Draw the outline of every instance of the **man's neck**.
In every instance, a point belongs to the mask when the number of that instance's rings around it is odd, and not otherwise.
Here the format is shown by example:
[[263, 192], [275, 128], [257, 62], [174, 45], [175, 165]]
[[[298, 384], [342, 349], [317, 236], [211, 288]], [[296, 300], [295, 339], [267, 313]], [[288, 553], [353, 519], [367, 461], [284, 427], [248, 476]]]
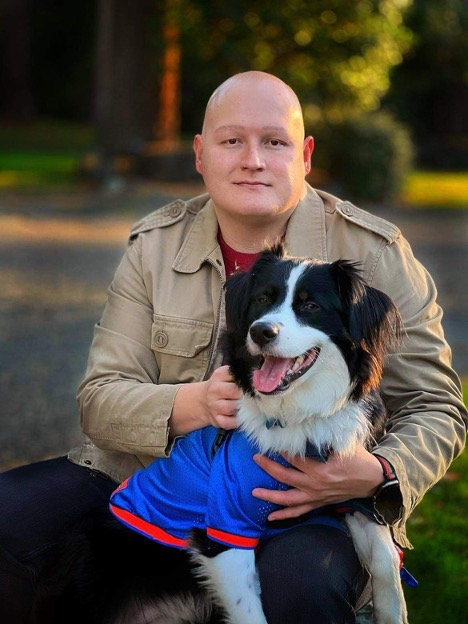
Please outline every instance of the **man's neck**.
[[242, 253], [247, 253], [254, 254], [259, 252], [264, 248], [265, 244], [270, 244], [282, 238], [285, 232], [290, 213], [286, 213], [272, 222], [271, 218], [268, 223], [256, 222], [252, 222], [246, 219], [243, 223], [239, 216], [236, 220], [232, 220], [223, 215], [218, 215], [218, 221], [222, 236], [227, 245], [233, 249]]

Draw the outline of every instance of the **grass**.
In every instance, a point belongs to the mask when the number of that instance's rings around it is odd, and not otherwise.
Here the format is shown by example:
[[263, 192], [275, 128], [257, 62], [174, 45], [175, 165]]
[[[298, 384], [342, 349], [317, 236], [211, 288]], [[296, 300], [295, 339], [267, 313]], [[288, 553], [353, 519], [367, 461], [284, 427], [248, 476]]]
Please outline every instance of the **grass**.
[[468, 208], [468, 172], [458, 172], [454, 173], [446, 172], [414, 171], [408, 176], [403, 189], [401, 199], [404, 204], [416, 208], [420, 207], [451, 208], [458, 209]]
[[89, 125], [59, 121], [46, 121], [26, 125], [0, 125], [0, 190], [19, 191], [54, 190], [58, 188], [74, 186], [78, 181], [80, 164], [84, 155], [94, 141], [93, 132]]
[[[411, 624], [456, 624], [468, 621], [468, 537], [467, 526], [468, 504], [468, 456], [465, 452], [455, 460], [446, 476], [427, 493], [423, 500], [412, 515], [408, 524], [408, 536], [415, 550], [405, 552], [405, 565], [419, 581], [419, 588], [405, 588]], [[468, 380], [464, 382], [464, 398], [466, 404], [468, 397]]]

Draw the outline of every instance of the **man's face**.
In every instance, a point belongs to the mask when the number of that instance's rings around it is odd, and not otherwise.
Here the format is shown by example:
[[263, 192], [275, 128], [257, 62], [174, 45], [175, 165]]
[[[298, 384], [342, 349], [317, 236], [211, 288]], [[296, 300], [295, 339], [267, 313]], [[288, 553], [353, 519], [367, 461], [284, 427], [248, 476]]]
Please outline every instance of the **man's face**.
[[293, 209], [305, 192], [305, 175], [310, 171], [310, 159], [313, 148], [313, 139], [309, 137], [305, 139], [300, 108], [283, 84], [260, 79], [240, 81], [218, 95], [208, 107], [202, 135], [196, 135], [194, 143], [197, 171], [202, 174], [207, 188], [218, 210], [226, 214], [257, 218], [268, 217], [284, 213]]

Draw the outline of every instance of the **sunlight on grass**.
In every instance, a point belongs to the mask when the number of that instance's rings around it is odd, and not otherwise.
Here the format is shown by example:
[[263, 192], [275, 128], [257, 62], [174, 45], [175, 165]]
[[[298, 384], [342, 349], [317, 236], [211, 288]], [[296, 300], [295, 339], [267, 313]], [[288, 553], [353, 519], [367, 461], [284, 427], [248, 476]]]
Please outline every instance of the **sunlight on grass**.
[[410, 174], [407, 179], [402, 194], [401, 199], [405, 205], [417, 207], [439, 207], [468, 208], [468, 172], [439, 172], [415, 171]]
[[[408, 524], [408, 536], [415, 550], [405, 552], [405, 565], [416, 577], [420, 584], [418, 588], [405, 588], [411, 624], [445, 623], [449, 624], [468, 621], [468, 610], [466, 598], [468, 594], [468, 537], [466, 529], [466, 519], [468, 511], [468, 456], [466, 451], [454, 461], [446, 476], [429, 491], [413, 513]], [[463, 379], [464, 400], [466, 404], [468, 399], [468, 379]]]
[[79, 169], [80, 157], [75, 154], [65, 153], [58, 153], [50, 154], [39, 152], [30, 153], [10, 152], [0, 152], [0, 189], [21, 189], [35, 187], [55, 186], [59, 184], [75, 182]]

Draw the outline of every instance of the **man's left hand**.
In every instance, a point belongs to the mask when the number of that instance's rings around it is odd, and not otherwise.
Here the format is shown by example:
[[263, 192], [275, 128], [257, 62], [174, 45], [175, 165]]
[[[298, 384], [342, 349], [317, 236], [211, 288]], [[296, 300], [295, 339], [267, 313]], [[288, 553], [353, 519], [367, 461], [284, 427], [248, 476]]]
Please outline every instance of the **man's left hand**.
[[310, 458], [299, 459], [284, 452], [283, 456], [292, 466], [286, 467], [273, 460], [258, 454], [253, 457], [256, 463], [275, 479], [291, 487], [286, 491], [255, 488], [252, 493], [257, 498], [283, 506], [284, 508], [273, 512], [268, 516], [268, 520], [283, 520], [296, 517], [325, 505], [340, 503], [353, 498], [363, 498], [372, 496], [377, 488], [384, 480], [381, 466], [378, 460], [362, 446], [356, 449], [355, 454], [348, 458], [340, 458], [332, 454], [326, 464]]

